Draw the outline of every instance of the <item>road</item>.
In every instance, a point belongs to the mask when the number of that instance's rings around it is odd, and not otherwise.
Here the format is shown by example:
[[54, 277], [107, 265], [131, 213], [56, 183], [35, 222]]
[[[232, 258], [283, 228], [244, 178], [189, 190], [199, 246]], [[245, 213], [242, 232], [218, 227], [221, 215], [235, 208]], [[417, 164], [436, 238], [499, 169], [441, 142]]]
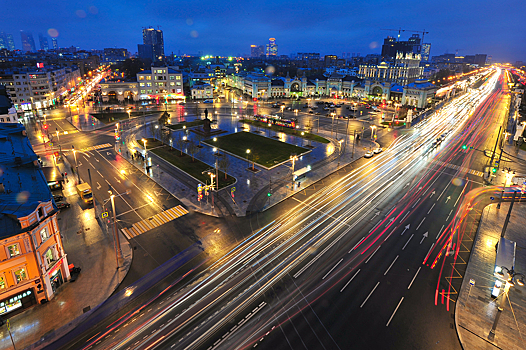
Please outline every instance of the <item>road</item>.
[[[502, 74], [496, 74], [481, 90], [469, 92], [414, 129], [400, 135], [387, 150], [368, 161], [362, 160], [335, 184], [317, 189], [311, 195], [299, 194], [278, 206], [275, 212], [280, 214], [264, 228], [196, 277], [184, 288], [169, 289], [148, 303], [125, 313], [114, 323], [88, 341], [84, 348], [248, 348], [260, 344], [266, 348], [343, 348], [384, 347], [389, 344], [396, 348], [460, 347], [455, 330], [450, 328], [452, 308], [461, 279], [451, 273], [459, 271], [459, 265], [450, 266], [451, 262], [464, 258], [459, 247], [465, 244], [456, 220], [461, 196], [474, 187], [481, 185], [481, 176], [477, 172], [485, 158], [481, 152], [464, 153], [462, 145], [467, 144], [477, 149], [490, 148], [497, 121], [493, 112], [501, 108]], [[444, 142], [433, 148], [433, 141], [445, 134]], [[447, 250], [456, 252], [447, 256]]]

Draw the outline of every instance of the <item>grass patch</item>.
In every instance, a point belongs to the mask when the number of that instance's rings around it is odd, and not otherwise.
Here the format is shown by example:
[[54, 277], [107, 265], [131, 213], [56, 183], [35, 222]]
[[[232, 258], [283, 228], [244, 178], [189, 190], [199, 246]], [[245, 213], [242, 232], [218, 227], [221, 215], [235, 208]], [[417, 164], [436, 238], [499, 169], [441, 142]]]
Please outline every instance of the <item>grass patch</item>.
[[188, 128], [195, 126], [203, 125], [204, 123], [204, 119], [200, 119], [189, 122], [185, 122], [171, 125], [166, 126], [169, 128], [173, 130], [176, 130], [183, 129], [183, 126], [187, 126], [185, 127]]
[[520, 149], [526, 151], [526, 143], [522, 143], [519, 147]]
[[[210, 176], [207, 174], [202, 174], [202, 172], [211, 168], [212, 167], [196, 158], [192, 162], [192, 156], [188, 155], [183, 152], [183, 156], [181, 156], [181, 152], [176, 149], [164, 144], [158, 140], [151, 138], [147, 138], [147, 151], [151, 152], [167, 161], [183, 171], [204, 183], [210, 183]], [[218, 171], [219, 183], [219, 189], [235, 183], [235, 178], [227, 174], [225, 180], [225, 173], [221, 171]], [[141, 148], [143, 148], [143, 143], [140, 138], [137, 141]]]
[[259, 121], [255, 121], [246, 119], [242, 119], [240, 122], [248, 124], [267, 129], [270, 129], [276, 132], [281, 132], [304, 138], [310, 140], [322, 143], [330, 143], [330, 141], [318, 135], [314, 134], [304, 131], [304, 135], [300, 135], [302, 131], [295, 129], [286, 128], [279, 126], [273, 125], [270, 127], [265, 123]]
[[156, 115], [160, 116], [162, 112], [149, 112], [145, 114], [142, 112], [131, 112], [129, 117], [128, 112], [108, 112], [106, 113], [91, 113], [90, 115], [96, 118], [100, 121], [105, 124], [110, 123], [114, 121], [118, 121], [127, 119], [130, 117], [136, 117], [145, 115], [147, 116]]
[[217, 141], [210, 139], [203, 141], [208, 144], [236, 155], [242, 158], [247, 158], [246, 150], [250, 148], [249, 159], [250, 162], [254, 162], [268, 168], [289, 159], [292, 154], [301, 154], [307, 151], [307, 149], [269, 138], [251, 133], [247, 132], [239, 132], [233, 134], [217, 137]]

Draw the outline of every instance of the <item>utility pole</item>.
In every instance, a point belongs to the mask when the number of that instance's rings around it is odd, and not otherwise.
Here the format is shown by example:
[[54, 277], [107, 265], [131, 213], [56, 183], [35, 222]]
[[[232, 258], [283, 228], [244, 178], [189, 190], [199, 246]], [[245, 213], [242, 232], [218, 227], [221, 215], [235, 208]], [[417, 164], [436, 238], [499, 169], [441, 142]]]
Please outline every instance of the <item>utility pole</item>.
[[354, 152], [356, 140], [356, 130], [353, 130], [353, 143], [352, 154], [352, 158], [354, 158]]
[[500, 138], [500, 135], [502, 127], [501, 125], [499, 128], [498, 136], [492, 153], [490, 165], [488, 169], [488, 181], [491, 174], [491, 168], [493, 165], [494, 158], [497, 145]]
[[[508, 212], [506, 217], [505, 220], [501, 234], [501, 237], [504, 238], [505, 232], [507, 228], [510, 218], [515, 198], [517, 191], [514, 191]], [[501, 195], [501, 199], [502, 201], [502, 197]]]

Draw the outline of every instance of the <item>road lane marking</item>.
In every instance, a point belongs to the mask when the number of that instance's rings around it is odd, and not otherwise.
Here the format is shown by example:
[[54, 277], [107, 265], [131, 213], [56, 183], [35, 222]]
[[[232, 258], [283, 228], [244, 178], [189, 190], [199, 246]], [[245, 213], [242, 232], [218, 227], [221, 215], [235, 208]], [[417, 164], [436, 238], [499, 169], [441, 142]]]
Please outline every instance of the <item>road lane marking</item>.
[[417, 203], [416, 201], [412, 207], [412, 209], [417, 205], [421, 198], [418, 198]]
[[440, 235], [445, 225], [442, 225], [442, 226], [439, 232], [436, 237], [437, 240]]
[[413, 278], [407, 289], [409, 290], [411, 287], [419, 272], [421, 268], [420, 266]]
[[447, 185], [437, 199], [437, 201], [438, 201], [449, 186], [451, 182], [447, 182], [449, 183]]
[[340, 259], [340, 261], [333, 266], [330, 271], [325, 274], [325, 276], [323, 276], [322, 280], [326, 278], [343, 260], [343, 259], [344, 258]]
[[409, 215], [410, 211], [408, 211], [405, 215], [400, 222], [401, 224], [405, 219], [408, 215]]
[[372, 228], [371, 229], [369, 232], [370, 233], [375, 229], [376, 229], [378, 225], [383, 221], [381, 219], [378, 223], [377, 221], [377, 224]]
[[373, 256], [380, 248], [382, 246], [378, 246], [378, 247], [369, 257], [365, 262], [366, 265], [368, 262]]
[[435, 243], [433, 243], [428, 252], [426, 255], [426, 257], [430, 255], [429, 254], [434, 246]]
[[467, 186], [468, 182], [467, 180], [466, 183], [458, 198], [457, 199], [456, 203], [455, 201], [454, 207], [456, 207], [457, 204], [465, 190]]
[[351, 253], [365, 238], [366, 237], [362, 237], [360, 241], [347, 253]]
[[105, 177], [97, 170], [97, 173], [103, 178]]
[[417, 227], [416, 229], [417, 231], [422, 224], [426, 218], [425, 216]]
[[446, 219], [446, 222], [448, 220], [450, 216], [453, 211], [453, 209], [452, 209]]
[[377, 282], [377, 283], [373, 289], [369, 294], [362, 304], [361, 304], [360, 308], [362, 308], [366, 302], [367, 302], [369, 298], [375, 290], [380, 283], [381, 282]]
[[404, 299], [404, 297], [402, 297], [400, 301], [394, 311], [386, 325], [386, 327], [389, 326], [389, 325], [391, 321], [398, 309]]
[[106, 178], [105, 180], [110, 187], [111, 185], [111, 184]]
[[407, 245], [414, 235], [415, 234], [412, 234], [402, 249], [403, 251]]
[[427, 213], [428, 215], [434, 207], [436, 203], [433, 203], [432, 207], [430, 209]]
[[361, 270], [359, 268], [357, 271], [351, 278], [344, 286], [340, 291], [340, 292], [344, 292], [343, 291], [348, 285], [356, 276]]
[[399, 256], [398, 254], [385, 272], [384, 275], [384, 276], [386, 275], [398, 258]]
[[95, 169], [96, 169], [94, 165], [90, 162], [88, 163]]

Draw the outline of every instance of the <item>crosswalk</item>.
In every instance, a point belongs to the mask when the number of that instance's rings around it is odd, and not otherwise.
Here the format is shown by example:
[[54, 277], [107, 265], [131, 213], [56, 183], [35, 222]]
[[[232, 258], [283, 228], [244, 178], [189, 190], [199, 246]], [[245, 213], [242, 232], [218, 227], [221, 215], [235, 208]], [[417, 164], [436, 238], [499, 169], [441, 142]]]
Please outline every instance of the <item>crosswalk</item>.
[[[78, 151], [84, 152], [96, 150], [111, 147], [113, 147], [113, 145], [109, 143], [105, 143], [105, 144], [96, 145], [81, 149]], [[67, 156], [73, 152], [63, 152], [63, 156]]]
[[130, 239], [146, 232], [154, 228], [162, 225], [184, 215], [188, 214], [188, 210], [180, 205], [162, 212], [151, 217], [138, 222], [134, 224], [129, 228], [122, 228], [121, 231], [128, 239]]
[[434, 161], [435, 163], [440, 165], [451, 169], [465, 171], [465, 172], [473, 175], [481, 177], [485, 174], [482, 172], [471, 169], [448, 163], [447, 163], [440, 161]]

